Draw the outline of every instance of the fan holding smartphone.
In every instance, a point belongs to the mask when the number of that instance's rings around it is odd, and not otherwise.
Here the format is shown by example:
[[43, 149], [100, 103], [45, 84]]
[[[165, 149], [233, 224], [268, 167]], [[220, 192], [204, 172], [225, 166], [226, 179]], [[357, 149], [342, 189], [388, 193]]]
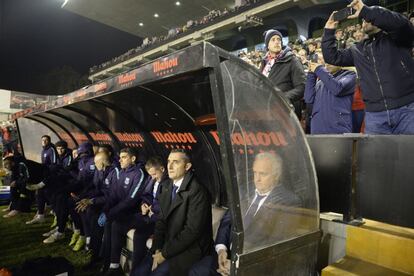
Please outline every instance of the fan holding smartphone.
[[[334, 12], [325, 25], [322, 41], [322, 51], [326, 62], [333, 65], [342, 66], [355, 66], [360, 77], [360, 84], [366, 108], [365, 125], [365, 134], [414, 134], [414, 77], [414, 60], [411, 55], [414, 39], [414, 25], [403, 15], [380, 6], [366, 6], [362, 0], [354, 0], [347, 6], [354, 12], [349, 16], [350, 10]], [[345, 17], [349, 19], [358, 18], [362, 20], [362, 31], [367, 35], [364, 39], [344, 49], [338, 49], [338, 41], [335, 35], [339, 21]]]

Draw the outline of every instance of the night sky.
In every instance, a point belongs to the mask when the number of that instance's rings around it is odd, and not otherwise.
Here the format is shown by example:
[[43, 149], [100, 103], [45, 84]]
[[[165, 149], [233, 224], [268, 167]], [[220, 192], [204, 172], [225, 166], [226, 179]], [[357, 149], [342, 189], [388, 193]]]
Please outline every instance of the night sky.
[[97, 22], [85, 18], [61, 8], [63, 0], [0, 0], [0, 89], [6, 89], [20, 91], [44, 93], [44, 91], [36, 91], [36, 77], [58, 67], [69, 66], [82, 75], [87, 74], [90, 67], [103, 62], [141, 44], [140, 38]]

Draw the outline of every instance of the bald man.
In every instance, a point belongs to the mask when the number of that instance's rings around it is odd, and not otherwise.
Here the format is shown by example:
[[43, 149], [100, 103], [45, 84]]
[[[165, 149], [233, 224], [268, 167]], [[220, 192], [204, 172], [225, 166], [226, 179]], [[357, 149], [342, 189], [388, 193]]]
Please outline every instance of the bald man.
[[105, 151], [101, 151], [96, 154], [94, 158], [95, 167], [96, 169], [93, 180], [93, 188], [86, 193], [81, 195], [81, 200], [76, 203], [76, 209], [81, 215], [82, 221], [84, 226], [87, 246], [92, 251], [92, 257], [90, 262], [87, 267], [92, 268], [94, 265], [99, 263], [98, 255], [102, 242], [103, 228], [98, 226], [98, 220], [99, 216], [102, 212], [103, 207], [106, 201], [111, 186], [118, 180], [120, 171], [114, 164], [111, 159], [111, 155]]

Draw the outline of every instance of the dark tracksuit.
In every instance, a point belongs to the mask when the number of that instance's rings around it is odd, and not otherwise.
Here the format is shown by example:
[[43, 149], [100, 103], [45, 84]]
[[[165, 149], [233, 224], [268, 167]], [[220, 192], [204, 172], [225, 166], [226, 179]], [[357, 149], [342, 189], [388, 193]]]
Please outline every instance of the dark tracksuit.
[[106, 201], [106, 198], [109, 197], [109, 193], [112, 185], [116, 183], [119, 177], [120, 170], [116, 167], [110, 166], [101, 171], [96, 170], [95, 172], [93, 181], [94, 189], [89, 191], [86, 193], [81, 195], [81, 198], [87, 198], [92, 200], [92, 205], [88, 207], [81, 217], [82, 219], [85, 232], [85, 236], [90, 237], [89, 249], [92, 249], [93, 257], [96, 258], [102, 243], [103, 230], [98, 224], [98, 220], [99, 216], [102, 212], [102, 209]]
[[[142, 162], [129, 167], [126, 169], [122, 169], [117, 184], [111, 187], [111, 191], [103, 209], [103, 211], [107, 217], [107, 221], [105, 225], [102, 256], [106, 265], [109, 261], [118, 263], [121, 250], [125, 243], [126, 239], [125, 234], [125, 228], [132, 229], [139, 219], [139, 213], [142, 194], [145, 188], [146, 176]], [[113, 228], [115, 231], [113, 236], [112, 234]]]
[[30, 210], [31, 201], [34, 193], [26, 189], [26, 184], [29, 179], [29, 171], [27, 167], [24, 162], [19, 162], [14, 166], [10, 180], [11, 182], [15, 182], [15, 186], [10, 188], [11, 202], [10, 210], [15, 210], [23, 212], [29, 212]]
[[[88, 192], [88, 191], [93, 189], [93, 180], [95, 169], [94, 159], [93, 155], [88, 155], [81, 157], [78, 161], [78, 168], [77, 187], [73, 191], [77, 196], [81, 195]], [[76, 198], [70, 197], [68, 202], [69, 208], [69, 213], [75, 225], [75, 228], [79, 230], [81, 235], [84, 236], [84, 229], [82, 221], [80, 214], [76, 212], [75, 207], [76, 207], [76, 203], [80, 198]]]
[[[62, 174], [62, 168], [64, 170], [69, 171], [73, 164], [73, 159], [72, 155], [71, 150], [67, 149], [65, 154], [62, 156], [57, 156], [56, 164], [48, 167], [56, 174], [57, 178], [57, 182], [55, 183], [51, 183], [46, 187], [47, 189], [47, 197], [55, 211], [56, 213], [56, 211], [54, 207], [55, 203], [55, 197], [57, 192], [59, 192], [62, 188], [63, 183], [68, 182], [65, 178], [67, 174], [65, 173]], [[62, 175], [60, 176], [61, 173]]]
[[[41, 163], [46, 166], [49, 167], [56, 164], [57, 160], [57, 154], [55, 148], [53, 144], [48, 145], [42, 149], [41, 156]], [[37, 190], [37, 204], [38, 214], [43, 215], [44, 213], [45, 206], [48, 200], [47, 199], [47, 192], [45, 188], [44, 188]]]

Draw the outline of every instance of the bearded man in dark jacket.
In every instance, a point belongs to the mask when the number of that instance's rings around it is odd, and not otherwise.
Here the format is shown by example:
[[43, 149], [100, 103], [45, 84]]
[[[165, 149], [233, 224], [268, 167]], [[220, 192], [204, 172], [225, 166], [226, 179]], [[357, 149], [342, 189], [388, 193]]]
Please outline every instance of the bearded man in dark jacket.
[[273, 83], [275, 87], [282, 91], [284, 95], [293, 105], [295, 109], [295, 112], [299, 119], [301, 118], [302, 100], [304, 93], [306, 78], [303, 66], [299, 59], [295, 56], [289, 47], [283, 47], [282, 39], [282, 35], [279, 31], [272, 29], [265, 32], [265, 46], [268, 51], [261, 65], [261, 72]]

